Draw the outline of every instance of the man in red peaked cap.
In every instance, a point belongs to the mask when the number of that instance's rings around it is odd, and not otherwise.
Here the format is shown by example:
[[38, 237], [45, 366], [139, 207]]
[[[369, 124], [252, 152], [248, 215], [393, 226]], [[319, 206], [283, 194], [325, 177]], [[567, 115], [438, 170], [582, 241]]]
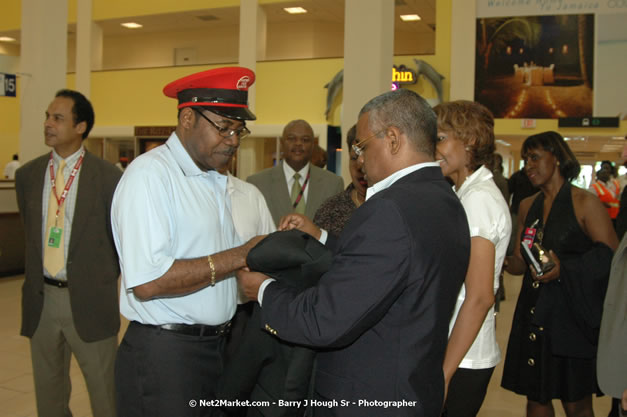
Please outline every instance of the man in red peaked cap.
[[244, 266], [247, 253], [259, 239], [242, 244], [233, 225], [227, 189], [227, 177], [218, 173], [236, 151], [242, 138], [250, 134], [244, 122], [256, 119], [247, 104], [248, 89], [254, 82], [255, 74], [247, 68], [229, 67], [200, 72], [172, 82], [163, 89], [166, 96], [178, 99], [178, 121], [176, 129], [165, 144], [139, 156], [126, 170], [115, 193], [112, 206], [112, 227], [122, 273], [120, 311], [131, 322], [118, 350], [116, 365], [117, 416], [154, 416], [215, 415], [218, 411], [206, 406], [200, 406], [199, 401], [213, 399], [217, 381], [222, 372], [224, 345], [236, 307], [237, 287], [233, 272]]

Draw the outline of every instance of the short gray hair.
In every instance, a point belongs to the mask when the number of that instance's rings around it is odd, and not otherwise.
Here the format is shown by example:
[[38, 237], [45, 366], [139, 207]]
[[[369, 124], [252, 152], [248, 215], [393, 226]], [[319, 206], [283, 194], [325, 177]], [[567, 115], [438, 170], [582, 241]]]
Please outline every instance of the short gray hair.
[[433, 110], [426, 100], [413, 91], [405, 89], [386, 92], [372, 99], [360, 110], [359, 117], [369, 112], [369, 129], [374, 132], [393, 126], [397, 128], [406, 135], [417, 150], [433, 157], [435, 153], [435, 146], [437, 139], [437, 119]]

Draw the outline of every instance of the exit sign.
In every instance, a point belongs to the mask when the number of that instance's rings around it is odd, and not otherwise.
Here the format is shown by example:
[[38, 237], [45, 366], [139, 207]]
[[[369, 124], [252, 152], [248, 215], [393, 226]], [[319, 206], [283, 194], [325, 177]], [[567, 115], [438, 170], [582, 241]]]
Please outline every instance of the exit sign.
[[614, 128], [619, 127], [619, 117], [570, 117], [568, 118], [560, 118], [558, 124], [559, 127], [580, 127], [603, 128]]

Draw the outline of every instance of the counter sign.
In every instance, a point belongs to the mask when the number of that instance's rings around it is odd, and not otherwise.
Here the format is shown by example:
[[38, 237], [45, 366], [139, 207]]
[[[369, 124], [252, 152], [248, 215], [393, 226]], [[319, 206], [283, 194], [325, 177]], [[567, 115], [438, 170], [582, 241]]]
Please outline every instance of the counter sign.
[[16, 74], [10, 74], [0, 73], [0, 96], [16, 97]]

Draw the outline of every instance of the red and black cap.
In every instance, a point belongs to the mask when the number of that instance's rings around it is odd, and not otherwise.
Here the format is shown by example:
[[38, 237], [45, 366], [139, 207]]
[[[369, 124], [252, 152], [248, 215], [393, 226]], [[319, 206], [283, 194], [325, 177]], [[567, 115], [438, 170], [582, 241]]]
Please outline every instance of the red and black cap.
[[179, 103], [178, 108], [191, 107], [204, 107], [213, 112], [224, 117], [237, 120], [255, 120], [256, 116], [248, 109], [248, 88], [255, 82], [255, 73], [249, 69], [242, 67], [223, 67], [196, 73], [172, 82], [165, 86], [163, 91], [166, 96], [178, 99]]

